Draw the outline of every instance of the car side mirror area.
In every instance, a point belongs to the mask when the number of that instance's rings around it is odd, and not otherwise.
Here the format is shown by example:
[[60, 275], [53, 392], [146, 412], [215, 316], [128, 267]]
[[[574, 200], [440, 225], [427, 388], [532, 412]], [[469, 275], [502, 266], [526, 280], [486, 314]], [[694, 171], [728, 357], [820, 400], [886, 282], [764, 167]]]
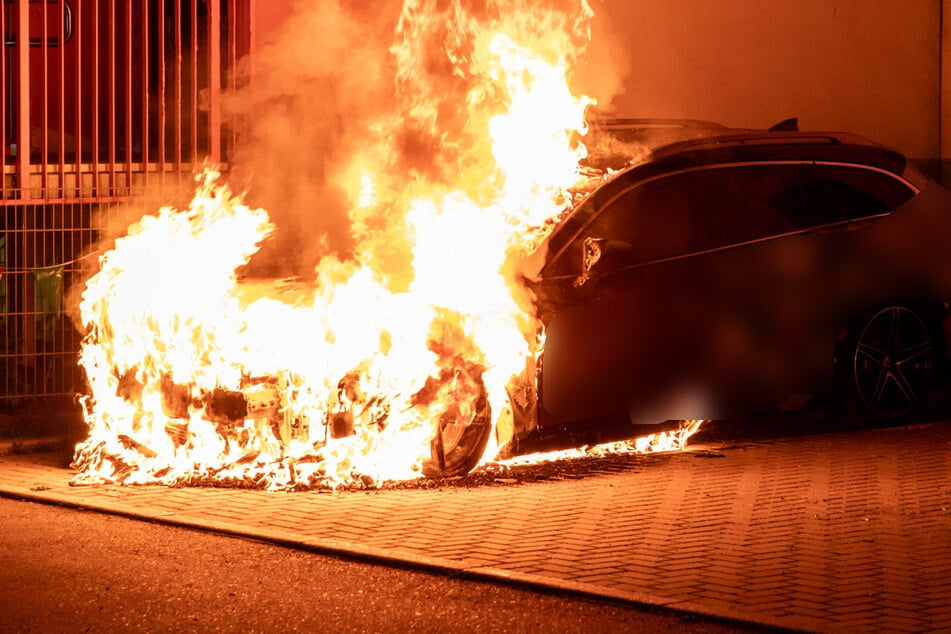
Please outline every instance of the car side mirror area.
[[630, 244], [625, 242], [589, 236], [583, 241], [581, 269], [583, 274], [574, 281], [575, 289], [581, 289], [590, 285], [591, 281], [632, 263], [633, 248]]

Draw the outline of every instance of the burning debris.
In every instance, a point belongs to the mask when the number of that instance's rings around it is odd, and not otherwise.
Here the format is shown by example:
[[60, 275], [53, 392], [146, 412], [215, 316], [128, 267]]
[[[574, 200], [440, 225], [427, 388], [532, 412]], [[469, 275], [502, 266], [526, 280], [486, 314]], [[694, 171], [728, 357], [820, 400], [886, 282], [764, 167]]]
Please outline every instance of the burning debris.
[[[526, 291], [517, 284], [514, 262], [572, 202], [572, 190], [583, 178], [585, 111], [593, 100], [572, 95], [568, 85], [571, 68], [586, 41], [591, 11], [585, 0], [559, 3], [560, 9], [545, 9], [517, 0], [494, 0], [475, 12], [460, 1], [406, 0], [392, 45], [397, 112], [373, 119], [374, 144], [354, 155], [344, 180], [351, 228], [347, 250], [327, 252], [294, 298], [277, 292], [249, 297], [239, 274], [277, 231], [266, 211], [246, 205], [211, 168], [198, 176], [196, 194], [187, 209], [164, 208], [141, 219], [100, 258], [100, 269], [87, 283], [79, 306], [85, 337], [80, 357], [91, 391], [82, 401], [90, 435], [75, 451], [76, 483], [234, 484], [272, 489], [366, 487], [392, 480], [462, 474], [495, 455], [512, 437], [511, 423], [499, 424], [509, 405], [508, 390], [537, 350], [538, 337]], [[681, 446], [689, 432], [662, 441]]]

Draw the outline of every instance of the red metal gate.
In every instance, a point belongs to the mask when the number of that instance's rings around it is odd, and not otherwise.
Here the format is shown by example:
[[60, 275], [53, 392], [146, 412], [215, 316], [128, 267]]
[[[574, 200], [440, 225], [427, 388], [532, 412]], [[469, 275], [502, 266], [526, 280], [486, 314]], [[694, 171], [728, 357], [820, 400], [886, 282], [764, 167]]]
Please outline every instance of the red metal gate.
[[84, 258], [95, 258], [93, 248], [105, 227], [121, 212], [118, 204], [157, 184], [173, 183], [207, 160], [217, 164], [226, 159], [230, 139], [220, 111], [223, 91], [233, 88], [230, 70], [250, 51], [251, 0], [1, 0], [0, 31], [4, 37], [0, 70], [0, 122], [2, 181], [0, 185], [0, 399], [76, 394], [83, 380], [76, 366], [79, 336], [65, 313], [64, 294], [83, 273]]

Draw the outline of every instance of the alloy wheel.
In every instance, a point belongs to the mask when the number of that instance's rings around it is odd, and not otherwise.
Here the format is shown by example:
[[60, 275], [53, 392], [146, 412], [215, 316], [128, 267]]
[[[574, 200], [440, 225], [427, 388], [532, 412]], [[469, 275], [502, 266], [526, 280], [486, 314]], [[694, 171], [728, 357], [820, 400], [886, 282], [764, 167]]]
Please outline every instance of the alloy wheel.
[[888, 306], [877, 311], [867, 320], [859, 334], [854, 350], [853, 363], [853, 385], [864, 407], [873, 415], [882, 419], [896, 419], [906, 415], [918, 407], [926, 394], [930, 384], [933, 365], [934, 342], [928, 325], [917, 312], [906, 306]]

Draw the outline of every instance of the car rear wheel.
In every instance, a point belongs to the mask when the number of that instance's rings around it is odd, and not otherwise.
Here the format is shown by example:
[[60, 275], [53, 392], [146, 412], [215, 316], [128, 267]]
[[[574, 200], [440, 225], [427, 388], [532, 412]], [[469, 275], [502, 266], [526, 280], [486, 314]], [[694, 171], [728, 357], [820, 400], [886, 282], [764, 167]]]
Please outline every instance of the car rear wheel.
[[933, 383], [935, 367], [942, 344], [942, 339], [932, 311], [925, 305], [894, 301], [879, 305], [861, 316], [848, 331], [837, 355], [837, 374], [851, 412], [864, 423], [875, 425], [884, 425], [905, 420], [919, 410], [929, 396]]

